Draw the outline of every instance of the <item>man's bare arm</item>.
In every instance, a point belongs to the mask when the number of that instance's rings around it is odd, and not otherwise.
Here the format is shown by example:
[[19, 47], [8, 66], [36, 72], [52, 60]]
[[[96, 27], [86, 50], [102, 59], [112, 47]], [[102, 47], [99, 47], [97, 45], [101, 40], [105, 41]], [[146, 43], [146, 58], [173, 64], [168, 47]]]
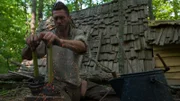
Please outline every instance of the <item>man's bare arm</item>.
[[[46, 49], [45, 44], [42, 40], [36, 49], [37, 55], [38, 58], [42, 58], [46, 53], [46, 51], [45, 47]], [[30, 47], [29, 46], [25, 47], [22, 51], [22, 59], [26, 59], [31, 60], [32, 58], [32, 52]]]
[[61, 45], [61, 47], [67, 48], [72, 50], [73, 51], [77, 53], [81, 53], [79, 54], [84, 53], [87, 51], [87, 47], [84, 42], [83, 42], [79, 40], [71, 40], [59, 39], [59, 41]]

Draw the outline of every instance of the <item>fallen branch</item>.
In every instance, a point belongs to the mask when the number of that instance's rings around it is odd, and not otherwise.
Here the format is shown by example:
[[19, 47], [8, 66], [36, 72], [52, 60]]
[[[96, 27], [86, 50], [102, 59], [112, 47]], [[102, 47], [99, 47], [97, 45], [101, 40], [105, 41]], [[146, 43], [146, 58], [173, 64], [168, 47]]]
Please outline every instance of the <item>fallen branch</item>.
[[113, 71], [109, 68], [103, 65], [94, 59], [90, 57], [86, 56], [87, 58], [96, 63], [96, 66], [97, 64], [99, 68], [100, 67], [103, 71], [107, 73], [111, 73], [114, 78], [117, 78], [117, 76], [116, 72]]
[[105, 66], [100, 63], [94, 59], [90, 57], [86, 56], [87, 58], [94, 62], [104, 71], [108, 73], [112, 73], [112, 70]]
[[26, 79], [28, 78], [20, 75], [9, 73], [7, 74], [0, 74], [0, 81], [12, 81], [10, 80], [15, 81], [23, 81], [21, 80]]
[[22, 76], [29, 78], [31, 78], [31, 79], [35, 77], [28, 75], [22, 73], [9, 71], [9, 73], [10, 73]]

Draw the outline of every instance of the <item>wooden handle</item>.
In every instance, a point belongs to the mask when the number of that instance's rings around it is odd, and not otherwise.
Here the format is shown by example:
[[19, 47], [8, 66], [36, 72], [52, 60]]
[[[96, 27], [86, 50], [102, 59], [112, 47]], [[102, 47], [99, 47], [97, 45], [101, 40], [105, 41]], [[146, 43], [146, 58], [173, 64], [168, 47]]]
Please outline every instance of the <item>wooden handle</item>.
[[164, 72], [166, 72], [170, 70], [170, 69], [166, 64], [162, 58], [159, 54], [156, 54], [162, 63], [165, 69]]
[[48, 57], [47, 56], [48, 59], [48, 83], [52, 83], [53, 81], [54, 76], [53, 71], [53, 67], [52, 54], [52, 45], [53, 44], [49, 45], [47, 51], [48, 49], [48, 55], [47, 53]]

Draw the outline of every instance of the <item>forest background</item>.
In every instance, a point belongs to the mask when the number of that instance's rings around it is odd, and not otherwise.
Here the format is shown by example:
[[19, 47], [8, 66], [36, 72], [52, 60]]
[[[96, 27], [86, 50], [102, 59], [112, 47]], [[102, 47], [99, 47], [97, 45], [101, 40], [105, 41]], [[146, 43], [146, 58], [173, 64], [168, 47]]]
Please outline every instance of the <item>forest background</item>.
[[[21, 51], [24, 46], [25, 48], [25, 41], [26, 37], [33, 31], [30, 29], [34, 29], [37, 27], [40, 20], [48, 18], [51, 14], [51, 10], [52, 6], [56, 0], [0, 0], [0, 74], [5, 73], [6, 73], [10, 70], [15, 70], [17, 66], [14, 65], [9, 62], [12, 61], [20, 62], [22, 61], [21, 56]], [[154, 19], [155, 20], [179, 20], [180, 18], [180, 0], [148, 0], [153, 3], [152, 4]], [[113, 1], [111, 0], [66, 0], [65, 3], [67, 5], [71, 12], [80, 10], [99, 5], [105, 3]], [[32, 26], [33, 23], [36, 26]]]

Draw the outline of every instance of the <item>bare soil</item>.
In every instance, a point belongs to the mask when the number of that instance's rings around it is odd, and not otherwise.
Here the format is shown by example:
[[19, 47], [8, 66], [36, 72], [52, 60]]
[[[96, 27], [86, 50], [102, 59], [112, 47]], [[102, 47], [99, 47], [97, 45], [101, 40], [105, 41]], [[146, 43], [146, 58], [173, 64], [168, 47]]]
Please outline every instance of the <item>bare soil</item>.
[[5, 93], [0, 95], [0, 101], [24, 101], [24, 99], [27, 95], [31, 95], [31, 93], [29, 89], [30, 88], [23, 87], [21, 88], [17, 88], [9, 90]]

